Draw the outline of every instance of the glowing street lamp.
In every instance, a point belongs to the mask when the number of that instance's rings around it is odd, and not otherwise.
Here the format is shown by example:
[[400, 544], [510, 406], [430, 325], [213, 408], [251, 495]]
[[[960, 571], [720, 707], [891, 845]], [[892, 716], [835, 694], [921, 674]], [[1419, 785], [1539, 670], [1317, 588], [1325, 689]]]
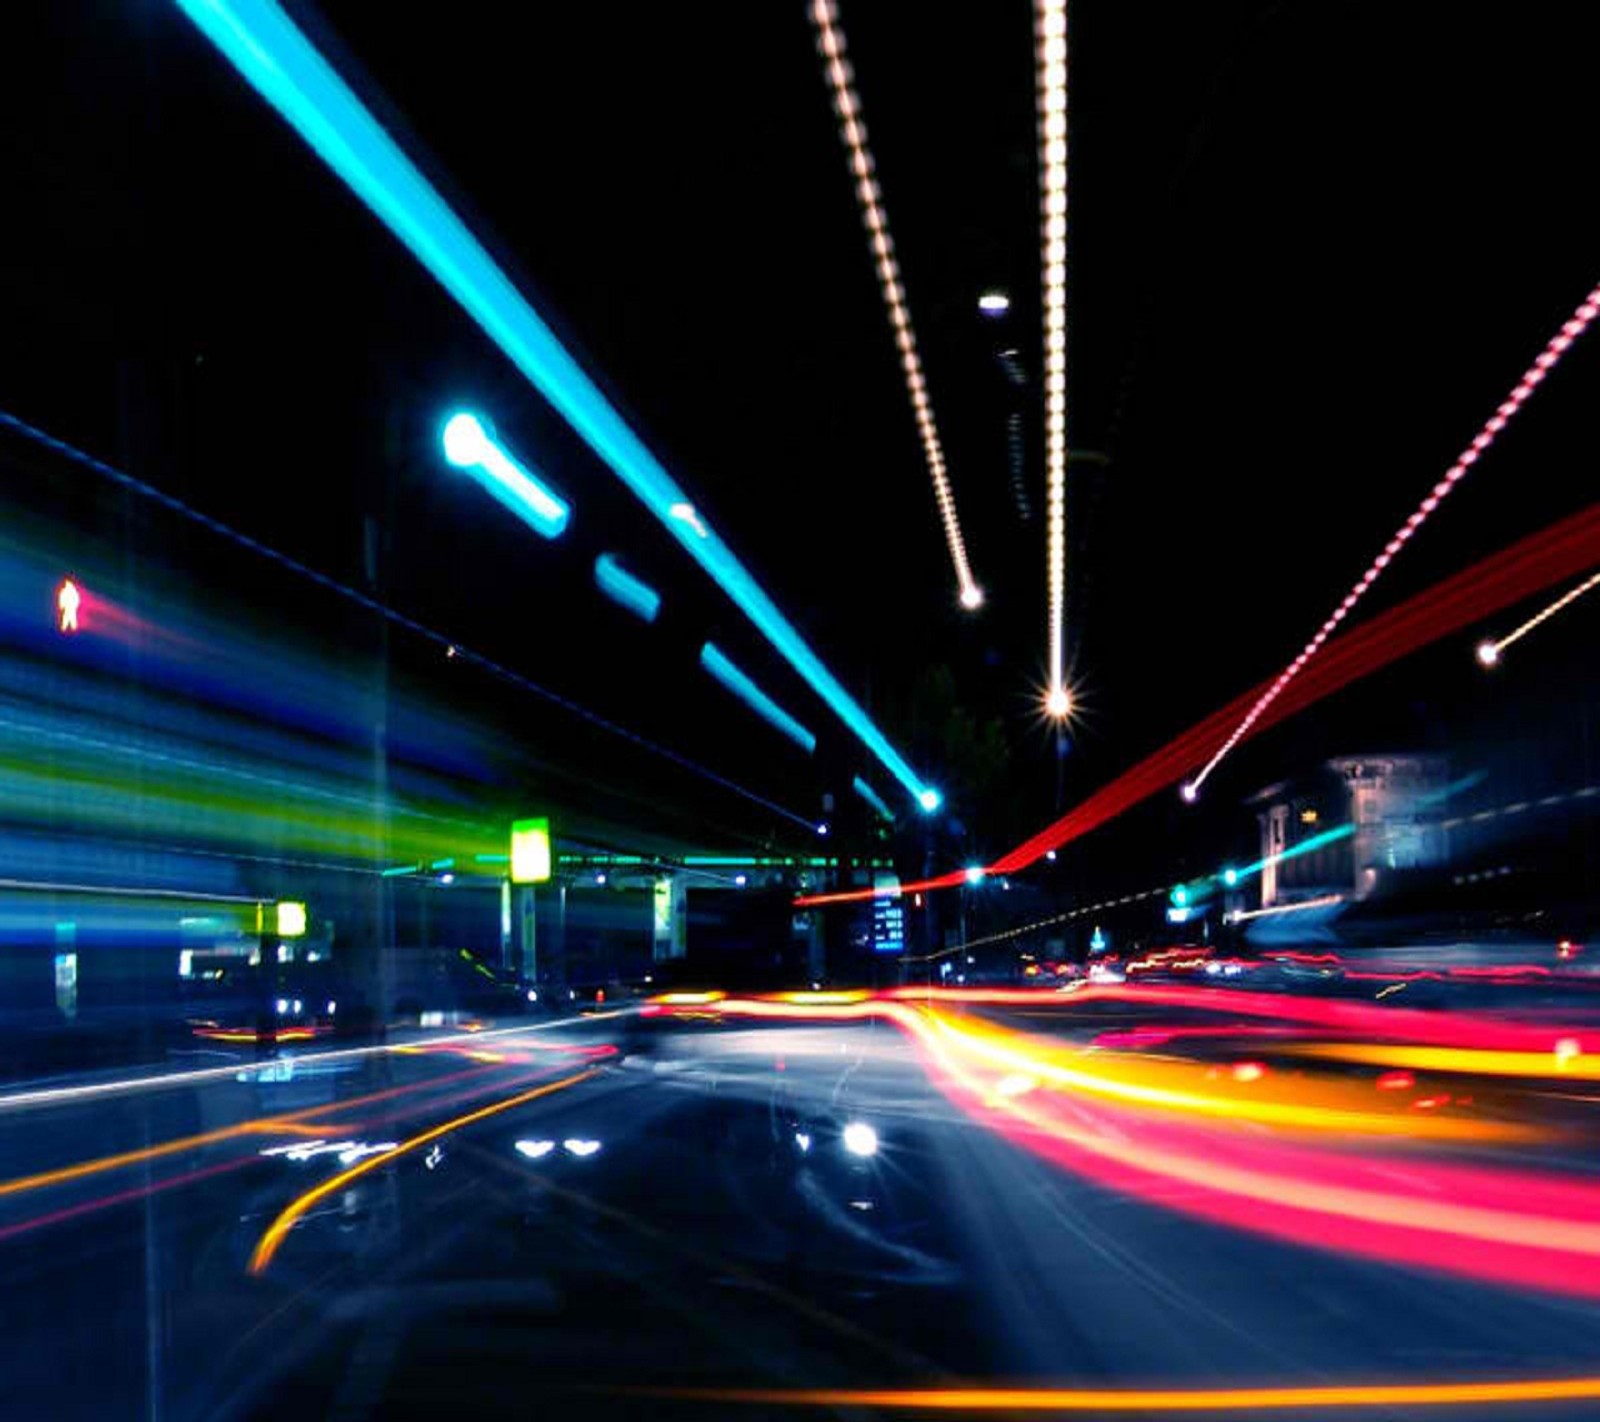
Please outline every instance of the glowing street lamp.
[[1048, 716], [1055, 720], [1064, 720], [1069, 716], [1071, 709], [1070, 696], [1064, 686], [1056, 686], [1049, 691], [1045, 700], [1045, 709]]
[[451, 464], [471, 474], [484, 489], [542, 536], [553, 539], [565, 531], [570, 515], [569, 506], [505, 451], [479, 417], [469, 412], [457, 412], [443, 426], [442, 441], [445, 457]]
[[980, 294], [978, 301], [979, 310], [985, 317], [996, 319], [1007, 314], [1010, 309], [1010, 298], [1004, 291], [989, 290]]

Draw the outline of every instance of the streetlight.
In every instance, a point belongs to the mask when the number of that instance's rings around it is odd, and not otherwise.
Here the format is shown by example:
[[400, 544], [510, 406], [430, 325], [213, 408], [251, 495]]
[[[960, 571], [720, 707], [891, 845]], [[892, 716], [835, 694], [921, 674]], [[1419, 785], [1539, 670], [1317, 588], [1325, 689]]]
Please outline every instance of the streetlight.
[[1010, 308], [1010, 298], [1005, 292], [995, 289], [982, 292], [978, 299], [978, 306], [981, 314], [990, 319], [998, 319], [1006, 315]]
[[444, 455], [451, 464], [471, 474], [484, 489], [542, 536], [552, 539], [562, 534], [570, 518], [570, 507], [538, 479], [534, 473], [514, 460], [477, 415], [464, 411], [453, 414], [445, 424], [441, 436]]

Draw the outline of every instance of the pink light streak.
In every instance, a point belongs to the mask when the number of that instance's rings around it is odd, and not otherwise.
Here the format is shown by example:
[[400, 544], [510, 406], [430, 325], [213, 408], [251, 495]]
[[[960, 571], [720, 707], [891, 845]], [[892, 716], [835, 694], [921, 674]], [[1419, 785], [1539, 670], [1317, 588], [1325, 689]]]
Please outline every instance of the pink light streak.
[[1185, 799], [1192, 799], [1218, 764], [1230, 753], [1330, 637], [1445, 497], [1455, 488], [1532, 395], [1569, 348], [1586, 331], [1600, 311], [1600, 286], [1596, 286], [1555, 334], [1493, 414], [1396, 533], [1295, 659], [1281, 672], [1186, 787]]

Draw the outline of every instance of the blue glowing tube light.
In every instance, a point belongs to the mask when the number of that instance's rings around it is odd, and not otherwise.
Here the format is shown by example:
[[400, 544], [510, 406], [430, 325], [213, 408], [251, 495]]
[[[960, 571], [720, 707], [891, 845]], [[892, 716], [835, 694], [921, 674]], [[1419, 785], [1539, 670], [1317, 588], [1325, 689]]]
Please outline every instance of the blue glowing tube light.
[[484, 489], [542, 536], [553, 539], [564, 531], [570, 518], [570, 507], [543, 483], [535, 472], [515, 460], [478, 417], [465, 411], [453, 415], [442, 428], [442, 445], [448, 462], [470, 474]]
[[656, 590], [626, 571], [611, 553], [599, 555], [594, 566], [595, 581], [602, 592], [615, 602], [647, 623], [653, 623], [660, 610], [662, 599]]
[[175, 0], [185, 14], [415, 256], [748, 617], [793, 668], [919, 803], [925, 803], [924, 783], [817, 656], [581, 368], [460, 219], [304, 35], [272, 0]]
[[714, 644], [707, 643], [701, 648], [700, 660], [703, 667], [726, 688], [742, 700], [770, 724], [810, 753], [815, 750], [816, 738], [811, 732], [775, 702], [746, 674], [727, 658]]
[[893, 822], [894, 816], [884, 801], [865, 780], [858, 776], [853, 779], [853, 790], [860, 797], [884, 819]]

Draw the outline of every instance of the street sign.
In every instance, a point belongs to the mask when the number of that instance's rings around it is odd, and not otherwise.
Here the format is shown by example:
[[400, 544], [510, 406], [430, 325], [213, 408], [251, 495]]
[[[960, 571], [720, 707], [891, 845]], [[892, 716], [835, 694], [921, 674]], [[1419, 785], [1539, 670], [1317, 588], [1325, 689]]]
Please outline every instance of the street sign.
[[281, 901], [276, 904], [276, 934], [281, 938], [305, 936], [307, 927], [307, 911], [304, 902], [288, 901]]
[[872, 907], [872, 948], [875, 953], [902, 954], [905, 949], [905, 918], [902, 900], [898, 893], [899, 881], [896, 875], [880, 873], [874, 876], [875, 895]]

